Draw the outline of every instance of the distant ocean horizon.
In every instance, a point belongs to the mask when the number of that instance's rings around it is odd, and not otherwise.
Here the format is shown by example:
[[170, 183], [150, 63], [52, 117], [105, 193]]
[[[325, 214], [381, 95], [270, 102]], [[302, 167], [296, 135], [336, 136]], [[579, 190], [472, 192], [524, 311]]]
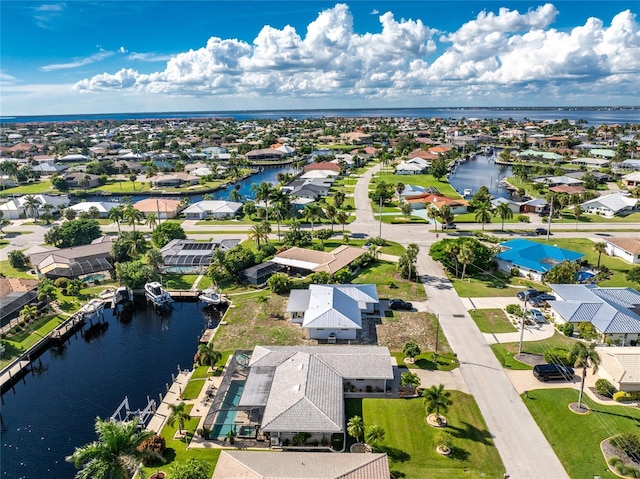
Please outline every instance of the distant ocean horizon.
[[5, 126], [12, 124], [71, 122], [86, 121], [103, 121], [107, 120], [122, 121], [207, 119], [217, 118], [224, 119], [233, 119], [238, 121], [268, 119], [276, 120], [285, 118], [300, 119], [351, 117], [355, 118], [380, 117], [409, 118], [477, 119], [504, 119], [541, 121], [566, 119], [572, 121], [584, 120], [590, 125], [611, 124], [640, 123], [640, 106], [620, 107], [476, 107], [424, 108], [382, 108], [261, 110], [211, 111], [164, 112], [114, 113], [58, 115], [0, 116], [0, 125]]

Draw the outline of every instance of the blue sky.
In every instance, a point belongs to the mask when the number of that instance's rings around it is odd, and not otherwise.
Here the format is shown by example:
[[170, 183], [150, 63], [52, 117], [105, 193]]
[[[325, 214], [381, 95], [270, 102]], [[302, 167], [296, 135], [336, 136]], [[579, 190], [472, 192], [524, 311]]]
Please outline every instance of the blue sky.
[[640, 4], [636, 1], [557, 1], [553, 2], [397, 1], [314, 2], [310, 1], [156, 1], [48, 2], [3, 0], [0, 7], [0, 112], [2, 116], [40, 114], [355, 107], [535, 106], [640, 105]]

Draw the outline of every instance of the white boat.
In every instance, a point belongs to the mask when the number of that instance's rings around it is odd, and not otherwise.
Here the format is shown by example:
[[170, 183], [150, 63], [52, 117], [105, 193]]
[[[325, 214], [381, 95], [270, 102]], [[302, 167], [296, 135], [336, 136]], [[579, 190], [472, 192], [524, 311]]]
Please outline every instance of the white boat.
[[113, 296], [114, 298], [114, 304], [118, 305], [133, 301], [133, 294], [132, 290], [124, 286], [121, 286], [116, 289]]
[[84, 319], [91, 321], [103, 315], [103, 312], [106, 302], [100, 299], [93, 299], [86, 304], [80, 309], [80, 311]]
[[173, 300], [168, 292], [162, 288], [162, 285], [158, 282], [151, 282], [144, 285], [146, 299], [150, 301], [159, 306], [164, 306], [173, 302]]
[[198, 298], [201, 301], [214, 305], [219, 304], [224, 301], [221, 295], [213, 289], [206, 289], [201, 292]]
[[472, 195], [472, 190], [468, 188], [463, 190], [463, 197], [468, 197]]

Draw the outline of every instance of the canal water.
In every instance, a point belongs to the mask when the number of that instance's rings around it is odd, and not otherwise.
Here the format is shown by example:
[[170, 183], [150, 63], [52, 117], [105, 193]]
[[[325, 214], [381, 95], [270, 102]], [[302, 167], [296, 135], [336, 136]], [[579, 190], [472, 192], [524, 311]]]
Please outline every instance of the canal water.
[[201, 333], [209, 326], [216, 326], [220, 314], [196, 302], [175, 302], [172, 311], [160, 314], [151, 309], [137, 309], [129, 323], [119, 322], [113, 315], [111, 310], [105, 310], [105, 320], [108, 326], [94, 329], [93, 334], [72, 336], [64, 348], [47, 350], [41, 357], [42, 367], [40, 372], [28, 375], [2, 397], [2, 432], [1, 477], [15, 479], [74, 478], [76, 468], [64, 460], [75, 448], [95, 440], [94, 423], [96, 416], [109, 419], [126, 395], [133, 410], [146, 407], [147, 396], [158, 401], [158, 393], [164, 393], [179, 364], [182, 369], [191, 367]]
[[[210, 193], [216, 200], [228, 200], [232, 189], [237, 188], [241, 198], [249, 199], [253, 199], [255, 195], [251, 188], [255, 184], [259, 184], [265, 182], [276, 185], [278, 182], [276, 178], [279, 173], [295, 173], [300, 171], [293, 168], [289, 165], [279, 165], [281, 166], [265, 167], [253, 175], [240, 181], [234, 185], [230, 185], [223, 189]], [[90, 201], [119, 201], [121, 196], [116, 193], [109, 196], [91, 195], [82, 197], [83, 200]], [[204, 194], [187, 195], [190, 203], [194, 203], [203, 200]], [[148, 198], [152, 195], [136, 195], [133, 202]], [[162, 195], [162, 197], [169, 198], [175, 197], [170, 195]], [[177, 194], [174, 196], [181, 196]]]
[[478, 191], [481, 186], [486, 186], [493, 197], [508, 197], [509, 193], [507, 189], [500, 185], [500, 181], [507, 178], [512, 175], [512, 170], [510, 166], [499, 165], [495, 163], [495, 158], [492, 156], [478, 155], [475, 159], [467, 161], [458, 165], [456, 169], [449, 177], [449, 181], [453, 188], [462, 195], [465, 189], [470, 189], [473, 195]]

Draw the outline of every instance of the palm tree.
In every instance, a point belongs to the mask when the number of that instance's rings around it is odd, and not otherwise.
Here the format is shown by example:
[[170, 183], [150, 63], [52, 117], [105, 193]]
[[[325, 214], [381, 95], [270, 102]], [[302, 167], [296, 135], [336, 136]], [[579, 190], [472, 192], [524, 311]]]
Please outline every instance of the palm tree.
[[133, 207], [134, 206], [130, 204], [125, 207], [123, 212], [123, 216], [127, 221], [128, 225], [133, 226], [133, 230], [135, 233], [135, 224], [142, 222], [143, 216], [140, 211]]
[[139, 470], [142, 459], [151, 456], [158, 457], [158, 454], [147, 450], [139, 451], [137, 447], [154, 434], [152, 431], [147, 431], [139, 428], [137, 419], [130, 422], [118, 422], [107, 420], [103, 421], [98, 417], [95, 424], [95, 430], [99, 440], [77, 448], [71, 456], [66, 457], [66, 461], [74, 464], [78, 468], [82, 468], [76, 475], [76, 479], [131, 479]]
[[50, 224], [50, 221], [52, 217], [51, 211], [54, 209], [54, 205], [47, 203], [42, 206], [43, 211], [43, 215], [42, 216], [44, 220], [45, 218], [46, 224]]
[[306, 220], [310, 221], [311, 225], [312, 233], [314, 230], [314, 220], [318, 219], [321, 211], [322, 211], [320, 207], [317, 203], [309, 203], [303, 208], [302, 213], [303, 216]]
[[232, 188], [229, 194], [229, 201], [238, 202], [240, 202], [242, 198], [238, 190], [234, 188]]
[[135, 191], [135, 184], [137, 177], [138, 176], [134, 173], [133, 173], [129, 176], [129, 180], [132, 182], [133, 186], [133, 190]]
[[125, 244], [127, 245], [127, 251], [130, 257], [135, 260], [138, 256], [144, 252], [147, 246], [147, 243], [143, 235], [139, 232], [134, 231], [129, 234], [125, 240]]
[[[147, 251], [146, 255], [147, 260], [147, 264], [153, 267], [154, 271], [158, 271], [160, 266], [163, 262], [161, 253], [157, 248], [152, 248]], [[137, 250], [137, 246], [135, 249]]]
[[255, 184], [251, 186], [252, 191], [254, 192], [256, 201], [261, 201], [265, 203], [265, 207], [267, 211], [267, 220], [268, 218], [268, 213], [269, 203], [275, 190], [271, 184], [267, 182], [262, 182], [257, 185]]
[[39, 214], [39, 208], [41, 205], [40, 201], [36, 197], [32, 195], [28, 195], [24, 197], [24, 201], [23, 205], [28, 216], [33, 218], [37, 223], [37, 218]]
[[222, 354], [218, 350], [214, 349], [213, 343], [209, 343], [205, 344], [200, 344], [197, 351], [198, 362], [202, 365], [212, 366], [218, 362], [222, 358]]
[[438, 226], [437, 219], [439, 214], [438, 210], [434, 207], [428, 205], [426, 206], [427, 210], [427, 215], [428, 217], [432, 222], [435, 226], [436, 232], [438, 231]]
[[61, 242], [60, 231], [60, 227], [56, 225], [52, 226], [47, 232], [44, 237], [45, 242], [50, 244], [54, 246], [58, 246]]
[[344, 234], [345, 229], [345, 225], [348, 220], [350, 215], [347, 211], [343, 210], [339, 210], [336, 214], [336, 218], [338, 222], [342, 225], [342, 230]]
[[395, 186], [396, 195], [399, 201], [403, 192], [405, 188], [405, 187], [404, 183], [400, 182], [397, 182]]
[[373, 425], [369, 427], [369, 428], [365, 436], [365, 440], [367, 444], [375, 445], [383, 440], [385, 435], [385, 431], [384, 428], [378, 425]]
[[440, 208], [438, 215], [443, 225], [448, 225], [453, 222], [455, 216], [451, 209], [448, 205], [444, 204]]
[[183, 401], [178, 404], [170, 404], [169, 408], [171, 412], [166, 422], [172, 427], [177, 420], [178, 424], [178, 432], [181, 436], [182, 430], [185, 426], [185, 423], [191, 419], [191, 417], [186, 411], [186, 405]]
[[497, 216], [498, 215], [501, 219], [502, 223], [501, 228], [503, 232], [504, 230], [504, 226], [505, 220], [513, 218], [513, 213], [508, 204], [506, 203], [500, 203], [496, 209]]
[[463, 268], [461, 276], [461, 279], [464, 279], [466, 272], [467, 266], [475, 261], [475, 253], [473, 249], [469, 244], [465, 243], [466, 244], [461, 245], [460, 250], [457, 255], [457, 260], [463, 264]]
[[280, 237], [280, 227], [282, 218], [287, 217], [291, 206], [290, 200], [291, 200], [290, 196], [281, 190], [275, 190], [272, 195], [272, 201], [276, 217], [278, 233], [278, 240]]
[[249, 231], [250, 231], [248, 236], [250, 240], [256, 241], [258, 249], [260, 245], [261, 240], [268, 241], [268, 235], [271, 230], [270, 223], [263, 221], [259, 223], [252, 226]]
[[450, 258], [451, 256], [454, 260], [455, 266], [455, 277], [457, 280], [458, 274], [458, 255], [460, 251], [459, 245], [455, 243], [447, 243], [445, 247], [445, 251]]
[[112, 208], [109, 212], [109, 219], [113, 222], [117, 224], [118, 232], [120, 232], [120, 223], [124, 218], [124, 212], [123, 207], [119, 206]]
[[593, 374], [597, 373], [600, 362], [600, 358], [598, 352], [597, 353], [595, 343], [590, 343], [586, 345], [581, 342], [577, 342], [572, 349], [572, 355], [574, 358], [574, 367], [579, 367], [583, 368], [581, 385], [578, 404], [578, 409], [582, 409], [582, 400], [585, 383], [587, 375], [587, 368], [591, 365]]
[[328, 204], [324, 209], [324, 211], [326, 218], [330, 220], [331, 224], [331, 230], [333, 233], [334, 229], [334, 220], [336, 216], [337, 212], [336, 208], [333, 204]]
[[482, 223], [482, 229], [484, 231], [485, 223], [491, 223], [491, 207], [489, 202], [483, 202], [476, 206], [475, 217], [476, 221]]
[[38, 284], [37, 295], [38, 300], [46, 302], [47, 304], [56, 299], [56, 287], [53, 281], [49, 279], [44, 279]]
[[153, 230], [157, 224], [158, 222], [157, 215], [154, 213], [149, 213], [147, 216], [146, 220], [146, 224], [149, 228]]
[[21, 316], [28, 321], [32, 320], [38, 316], [38, 310], [36, 306], [34, 305], [25, 305], [20, 312]]
[[584, 212], [580, 205], [575, 205], [572, 210], [572, 212], [574, 216], [576, 219], [576, 232], [578, 228], [579, 219], [582, 215]]
[[602, 242], [599, 242], [594, 244], [593, 248], [594, 252], [598, 253], [597, 269], [599, 270], [600, 269], [601, 257], [602, 253], [606, 252], [606, 243]]
[[400, 206], [400, 209], [402, 213], [405, 218], [405, 221], [409, 219], [413, 210], [410, 204], [406, 202], [402, 202]]
[[350, 418], [347, 424], [347, 431], [350, 436], [356, 439], [359, 444], [360, 438], [364, 432], [364, 424], [362, 418], [359, 416], [354, 416]]
[[423, 396], [427, 415], [429, 415], [435, 412], [437, 422], [441, 421], [440, 411], [447, 412], [449, 407], [453, 403], [451, 399], [451, 392], [444, 390], [444, 384], [440, 384], [437, 386], [433, 386], [422, 391], [422, 398]]

